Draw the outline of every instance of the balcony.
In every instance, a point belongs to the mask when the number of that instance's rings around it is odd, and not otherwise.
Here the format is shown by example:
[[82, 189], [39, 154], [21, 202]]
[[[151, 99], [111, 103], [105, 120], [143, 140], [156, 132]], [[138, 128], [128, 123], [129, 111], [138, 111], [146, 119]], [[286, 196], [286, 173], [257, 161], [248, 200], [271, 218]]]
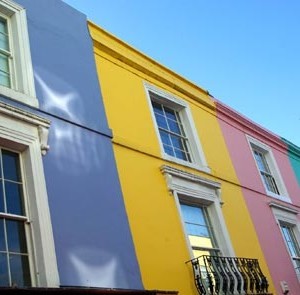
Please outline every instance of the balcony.
[[147, 290], [140, 290], [118, 289], [92, 288], [69, 287], [49, 288], [10, 288], [0, 287], [0, 294], [3, 295], [62, 295], [176, 295], [179, 293], [176, 291], [169, 291]]
[[257, 259], [243, 258], [214, 256], [204, 255], [188, 261], [192, 265], [196, 287], [200, 295], [231, 294], [238, 294], [257, 295], [255, 294], [265, 295], [270, 294], [268, 291], [268, 282], [261, 270]]

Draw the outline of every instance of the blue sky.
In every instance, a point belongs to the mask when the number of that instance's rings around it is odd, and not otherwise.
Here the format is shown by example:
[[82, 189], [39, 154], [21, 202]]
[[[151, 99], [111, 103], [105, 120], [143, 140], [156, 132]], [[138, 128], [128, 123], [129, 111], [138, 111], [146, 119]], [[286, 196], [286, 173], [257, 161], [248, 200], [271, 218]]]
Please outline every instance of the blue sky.
[[207, 90], [215, 97], [264, 127], [300, 146], [300, 66], [300, 0], [280, 0], [187, 0], [63, 0], [67, 3], [86, 14], [89, 19], [117, 37], [174, 71]]

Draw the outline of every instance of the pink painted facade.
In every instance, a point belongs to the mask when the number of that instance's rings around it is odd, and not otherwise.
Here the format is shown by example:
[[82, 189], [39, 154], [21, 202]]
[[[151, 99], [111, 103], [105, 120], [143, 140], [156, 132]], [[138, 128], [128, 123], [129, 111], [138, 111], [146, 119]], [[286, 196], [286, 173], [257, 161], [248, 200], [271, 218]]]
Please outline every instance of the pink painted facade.
[[[247, 119], [216, 100], [219, 123], [241, 186], [245, 200], [258, 236], [259, 241], [267, 262], [277, 294], [283, 294], [281, 283], [286, 282], [289, 289], [289, 295], [300, 295], [300, 277], [295, 268], [295, 262], [293, 262], [283, 235], [281, 229], [283, 224], [289, 225], [295, 232], [296, 243], [300, 241], [299, 229], [300, 221], [299, 215], [300, 209], [300, 190], [295, 173], [290, 163], [286, 146], [280, 138]], [[271, 170], [277, 172], [275, 180], [279, 188], [280, 193], [276, 194], [272, 194], [266, 189], [254, 157], [253, 150], [257, 144], [267, 151], [264, 155], [269, 158]]]

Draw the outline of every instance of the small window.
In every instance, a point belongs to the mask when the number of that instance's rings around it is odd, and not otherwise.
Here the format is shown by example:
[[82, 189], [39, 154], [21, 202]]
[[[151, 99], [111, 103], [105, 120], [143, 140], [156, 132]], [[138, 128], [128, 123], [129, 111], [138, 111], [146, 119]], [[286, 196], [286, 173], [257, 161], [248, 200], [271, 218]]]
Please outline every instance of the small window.
[[280, 194], [274, 178], [272, 175], [270, 170], [265, 156], [264, 153], [259, 151], [260, 150], [253, 149], [254, 156], [259, 170], [265, 186], [267, 190], [271, 192], [279, 195]]
[[6, 0], [4, 1], [0, 1], [0, 94], [10, 98], [36, 107], [38, 104], [36, 97], [31, 56], [27, 26], [27, 21], [25, 9], [15, 2], [11, 0]]
[[9, 41], [9, 37], [7, 20], [1, 17], [0, 18], [0, 85], [6, 86], [7, 87], [11, 87], [11, 80], [10, 59], [11, 55]]
[[[179, 112], [156, 102], [152, 100], [152, 105], [154, 112], [160, 136], [163, 146], [164, 152], [169, 155], [185, 161], [192, 162], [191, 155], [188, 147], [189, 143], [185, 133], [183, 125], [180, 118]], [[150, 91], [150, 96], [152, 99], [153, 95]]]
[[27, 245], [26, 230], [26, 223], [27, 219], [24, 205], [23, 190], [23, 183], [21, 174], [19, 154], [4, 149], [0, 149], [0, 286], [7, 286], [18, 287], [31, 286], [29, 263], [29, 257]]
[[211, 172], [207, 165], [205, 158], [189, 107], [187, 103], [171, 94], [163, 91], [147, 84], [146, 86], [147, 96], [154, 124], [164, 159], [207, 172]]
[[272, 152], [271, 148], [255, 139], [249, 136], [247, 136], [254, 159], [259, 173], [263, 184], [265, 188], [267, 195], [290, 203], [291, 201], [289, 197], [285, 186], [283, 181], [279, 170]]
[[212, 228], [206, 207], [197, 206], [192, 206], [180, 203], [180, 205], [186, 232], [188, 236], [189, 241], [192, 248], [194, 257], [198, 257], [204, 255], [219, 255], [220, 250], [218, 248], [214, 236], [213, 228]]
[[296, 238], [296, 236], [294, 230], [295, 226], [291, 224], [280, 222], [280, 226], [284, 239], [295, 268], [295, 270], [298, 276], [300, 276], [300, 249], [299, 244]]

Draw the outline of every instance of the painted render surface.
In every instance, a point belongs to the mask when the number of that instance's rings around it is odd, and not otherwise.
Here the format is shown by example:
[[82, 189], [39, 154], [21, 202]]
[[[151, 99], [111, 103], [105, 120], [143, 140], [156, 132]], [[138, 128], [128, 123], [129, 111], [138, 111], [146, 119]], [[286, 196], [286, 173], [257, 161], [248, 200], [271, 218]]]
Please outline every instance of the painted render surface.
[[300, 148], [297, 146], [286, 140], [282, 138], [283, 141], [287, 144], [288, 150], [288, 154], [292, 168], [293, 168], [295, 174], [298, 181], [299, 186], [300, 184]]
[[26, 9], [29, 35], [37, 98], [39, 102], [39, 108], [35, 109], [2, 97], [1, 100], [51, 120], [49, 140], [50, 149], [44, 159], [44, 166], [59, 275], [60, 286], [77, 286], [143, 289], [140, 275], [116, 169], [111, 140], [112, 135], [107, 123], [96, 72], [91, 41], [87, 27], [86, 17], [61, 1], [45, 0], [18, 0], [17, 2]]
[[[197, 294], [190, 266], [184, 262], [191, 260], [191, 252], [185, 236], [174, 196], [169, 191], [164, 177], [160, 170], [163, 164], [221, 183], [221, 197], [224, 202], [222, 210], [232, 247], [231, 255], [258, 258], [263, 271], [267, 275], [270, 285], [269, 291], [273, 290], [272, 281], [251, 219], [233, 166], [216, 115], [214, 103], [206, 92], [137, 51], [90, 22], [89, 27], [94, 43], [95, 58], [104, 102], [109, 124], [114, 133], [113, 146], [125, 203], [144, 286], [147, 289], [178, 290], [180, 294]], [[145, 83], [150, 84], [185, 101], [189, 106], [208, 166], [206, 172], [200, 170], [163, 159], [145, 91]]]
[[[290, 210], [299, 211], [300, 201], [299, 197], [300, 193], [299, 182], [297, 182], [297, 170], [292, 168], [293, 160], [288, 157], [287, 146], [276, 136], [253, 123], [219, 102], [217, 102], [217, 110], [220, 124], [237, 176], [242, 187], [243, 194], [250, 214], [256, 230], [259, 241], [261, 246], [276, 289], [276, 294], [282, 294], [280, 282], [287, 281], [290, 290], [290, 294], [300, 294], [300, 285], [293, 265], [282, 236], [279, 226], [272, 210], [272, 203], [278, 207], [288, 208], [283, 211]], [[287, 191], [290, 202], [286, 202], [267, 195], [252, 154], [246, 135], [253, 137], [270, 147], [273, 154]], [[299, 216], [294, 214], [298, 220], [299, 222]]]

